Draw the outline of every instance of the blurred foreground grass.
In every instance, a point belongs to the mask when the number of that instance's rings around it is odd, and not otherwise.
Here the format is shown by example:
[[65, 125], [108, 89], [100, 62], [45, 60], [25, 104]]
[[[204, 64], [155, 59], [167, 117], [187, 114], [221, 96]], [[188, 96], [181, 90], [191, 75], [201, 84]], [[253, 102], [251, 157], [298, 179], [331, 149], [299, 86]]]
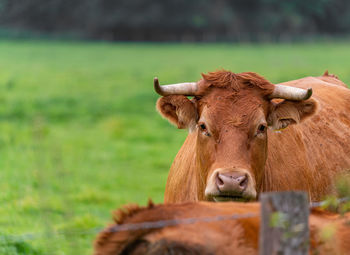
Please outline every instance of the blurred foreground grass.
[[[153, 92], [152, 81], [154, 76], [158, 76], [161, 84], [199, 80], [200, 73], [223, 68], [236, 72], [256, 71], [274, 83], [305, 77], [321, 75], [326, 69], [340, 77], [345, 83], [350, 84], [350, 47], [349, 43], [284, 45], [174, 44], [134, 44], [78, 43], [35, 41], [0, 41], [0, 224], [0, 254], [90, 254], [94, 234], [70, 235], [71, 231], [88, 229], [105, 225], [110, 219], [110, 212], [122, 204], [129, 202], [145, 203], [150, 196], [156, 202], [162, 202], [167, 173], [171, 162], [186, 136], [186, 132], [175, 129], [157, 114], [154, 106], [158, 96]], [[44, 233], [42, 238], [18, 242], [8, 241], [8, 236], [23, 233]], [[48, 234], [57, 231], [67, 231], [64, 235], [52, 236]]]

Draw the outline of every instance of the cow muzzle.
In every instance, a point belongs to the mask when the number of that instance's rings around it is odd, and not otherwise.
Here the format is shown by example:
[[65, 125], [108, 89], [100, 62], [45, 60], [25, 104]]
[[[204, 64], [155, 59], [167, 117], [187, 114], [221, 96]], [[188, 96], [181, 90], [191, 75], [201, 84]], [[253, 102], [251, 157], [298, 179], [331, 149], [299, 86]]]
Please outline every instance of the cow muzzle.
[[205, 191], [205, 195], [207, 199], [217, 202], [230, 201], [246, 201], [255, 200], [257, 193], [255, 187], [254, 181], [250, 174], [247, 170], [241, 169], [223, 169], [219, 168], [221, 169], [216, 169], [209, 179]]

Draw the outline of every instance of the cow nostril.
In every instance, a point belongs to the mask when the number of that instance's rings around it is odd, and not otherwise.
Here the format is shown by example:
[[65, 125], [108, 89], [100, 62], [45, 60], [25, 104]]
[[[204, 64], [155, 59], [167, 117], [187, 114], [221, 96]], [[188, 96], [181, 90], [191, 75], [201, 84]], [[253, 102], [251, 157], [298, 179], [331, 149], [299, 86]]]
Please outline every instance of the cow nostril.
[[247, 186], [248, 180], [247, 176], [242, 176], [239, 181], [239, 185], [240, 187], [245, 188]]
[[216, 178], [217, 184], [219, 186], [220, 186], [224, 185], [224, 181], [220, 178], [220, 174], [218, 174]]

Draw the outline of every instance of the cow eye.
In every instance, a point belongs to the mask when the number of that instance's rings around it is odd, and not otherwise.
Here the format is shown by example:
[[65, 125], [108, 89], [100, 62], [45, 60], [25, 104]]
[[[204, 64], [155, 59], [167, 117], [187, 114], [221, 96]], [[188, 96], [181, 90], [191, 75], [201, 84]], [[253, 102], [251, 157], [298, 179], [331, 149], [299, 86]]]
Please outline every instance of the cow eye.
[[210, 134], [207, 129], [206, 125], [203, 123], [199, 123], [198, 126], [203, 134], [207, 136], [210, 136]]
[[266, 125], [262, 124], [261, 123], [258, 127], [257, 133], [259, 134], [260, 133], [264, 133], [265, 132], [267, 128]]

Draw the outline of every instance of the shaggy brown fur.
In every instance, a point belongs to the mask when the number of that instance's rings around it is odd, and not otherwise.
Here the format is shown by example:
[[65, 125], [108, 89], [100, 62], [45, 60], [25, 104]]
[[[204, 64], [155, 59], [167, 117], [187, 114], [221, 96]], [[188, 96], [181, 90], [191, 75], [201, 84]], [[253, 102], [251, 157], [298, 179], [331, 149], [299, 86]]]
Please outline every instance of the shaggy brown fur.
[[[109, 227], [97, 237], [94, 247], [94, 255], [111, 255], [128, 254], [132, 255], [151, 254], [205, 254], [226, 254], [247, 255], [258, 254], [260, 216], [250, 218], [208, 222], [200, 222], [192, 224], [180, 225], [149, 230], [141, 230], [114, 232], [108, 232]], [[119, 210], [115, 213], [123, 216], [123, 221], [118, 223], [138, 223], [148, 221], [153, 221], [199, 217], [211, 217], [219, 215], [243, 214], [250, 213], [260, 215], [260, 203], [215, 203], [201, 202], [196, 203], [159, 205], [143, 208], [127, 207]], [[336, 214], [316, 209], [311, 212], [309, 220], [310, 234], [310, 254], [326, 255], [331, 254], [344, 255], [348, 254], [350, 247], [350, 221], [350, 212], [343, 217]], [[323, 234], [334, 229], [334, 235], [327, 236]]]
[[[111, 232], [108, 230], [115, 225], [111, 225], [107, 229], [99, 234], [99, 239], [95, 243], [95, 247], [100, 247], [107, 243], [112, 242], [117, 245], [118, 249], [114, 247], [104, 247], [104, 252], [101, 254], [123, 254], [121, 253], [123, 250], [127, 250], [131, 249], [127, 247], [130, 243], [138, 242], [137, 239], [141, 236], [146, 234], [152, 230], [147, 230], [134, 231], [131, 236], [128, 232], [123, 232], [119, 235], [111, 235]], [[135, 204], [130, 204], [123, 207], [114, 212], [113, 217], [114, 223], [119, 224], [123, 224], [129, 222], [131, 218], [135, 218], [135, 221], [139, 220], [138, 217], [142, 212], [146, 211], [150, 212], [154, 206], [153, 202], [150, 199], [147, 207], [140, 207]], [[138, 250], [141, 251], [143, 246], [141, 243], [138, 243]], [[133, 220], [130, 221], [133, 222]]]
[[[311, 201], [320, 201], [326, 194], [334, 193], [334, 181], [337, 175], [345, 173], [350, 167], [350, 90], [336, 77], [327, 73], [319, 77], [309, 77], [284, 83], [282, 85], [307, 89], [312, 86], [313, 96], [307, 101], [269, 100], [267, 96], [272, 92], [274, 85], [255, 73], [246, 73], [236, 74], [225, 70], [202, 75], [203, 79], [197, 82], [202, 94], [190, 100], [183, 96], [169, 96], [160, 98], [157, 103], [158, 112], [179, 128], [189, 128], [189, 133], [186, 140], [177, 155], [170, 170], [165, 191], [165, 202], [175, 202], [211, 200], [204, 195], [206, 188], [214, 186], [213, 175], [217, 169], [227, 172], [242, 169], [249, 173], [248, 195], [254, 196], [254, 190], [258, 193], [265, 191], [301, 190], [309, 192]], [[257, 136], [257, 128], [265, 122], [270, 127], [265, 133]], [[198, 124], [205, 124], [206, 132], [202, 131]], [[274, 132], [282, 128], [282, 132]]]
[[260, 88], [262, 95], [268, 95], [274, 90], [274, 85], [272, 84], [261, 76], [255, 73], [251, 72], [246, 72], [237, 74], [225, 70], [221, 70], [223, 71], [210, 72], [207, 74], [202, 74], [203, 80], [204, 82], [200, 83], [200, 90], [199, 94], [204, 94], [208, 93], [210, 88], [221, 88], [230, 90], [236, 92], [238, 92], [243, 89], [252, 88]]

